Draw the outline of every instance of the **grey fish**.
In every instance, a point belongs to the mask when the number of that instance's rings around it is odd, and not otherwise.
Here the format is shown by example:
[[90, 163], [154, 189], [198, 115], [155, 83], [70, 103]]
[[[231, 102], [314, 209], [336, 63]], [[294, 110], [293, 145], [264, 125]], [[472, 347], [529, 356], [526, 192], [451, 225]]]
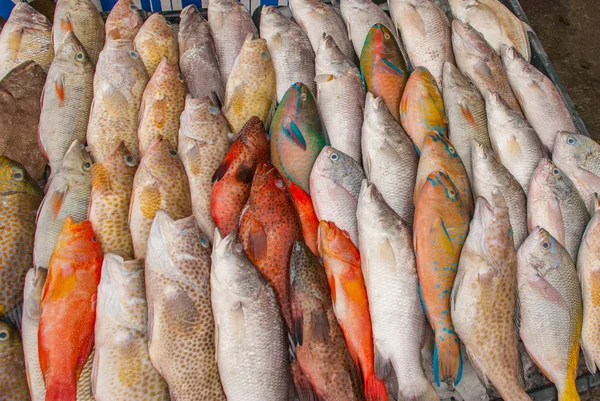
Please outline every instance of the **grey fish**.
[[25, 371], [22, 343], [17, 330], [7, 323], [0, 321], [0, 392], [3, 401], [29, 401], [29, 396]]

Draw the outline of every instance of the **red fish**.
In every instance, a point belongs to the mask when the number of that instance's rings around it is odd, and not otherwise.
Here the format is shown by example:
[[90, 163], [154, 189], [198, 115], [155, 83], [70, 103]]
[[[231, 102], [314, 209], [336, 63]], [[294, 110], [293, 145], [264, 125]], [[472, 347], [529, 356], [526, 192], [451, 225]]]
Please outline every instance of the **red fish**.
[[288, 182], [288, 188], [296, 207], [301, 223], [304, 240], [307, 245], [315, 255], [319, 255], [318, 250], [317, 242], [319, 221], [316, 215], [310, 195], [300, 187], [292, 182]]

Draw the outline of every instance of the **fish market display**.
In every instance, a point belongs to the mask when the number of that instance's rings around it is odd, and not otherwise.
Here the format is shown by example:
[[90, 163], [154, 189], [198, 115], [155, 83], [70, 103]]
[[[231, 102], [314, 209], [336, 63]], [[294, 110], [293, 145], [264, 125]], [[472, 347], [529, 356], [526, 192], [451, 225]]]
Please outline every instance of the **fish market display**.
[[26, 377], [22, 343], [17, 330], [13, 329], [10, 325], [4, 322], [0, 321], [0, 390], [3, 400], [10, 401], [20, 401], [29, 400], [29, 393], [27, 385], [27, 377]]
[[257, 116], [267, 127], [271, 119], [276, 104], [276, 76], [274, 66], [268, 49], [266, 40], [261, 38], [256, 39], [252, 34], [248, 34], [240, 50], [227, 81], [223, 111], [234, 132], [238, 132], [251, 117]]
[[309, 192], [309, 176], [315, 160], [323, 147], [328, 144], [327, 134], [321, 120], [315, 99], [308, 86], [298, 82], [292, 85], [281, 100], [273, 117], [269, 132], [271, 161], [282, 176]]
[[213, 185], [210, 197], [210, 213], [212, 219], [223, 235], [229, 235], [232, 231], [237, 230], [240, 214], [248, 199], [255, 171], [258, 165], [269, 162], [269, 144], [264, 126], [258, 117], [252, 117], [244, 126], [236, 139], [229, 148], [226, 155], [212, 176]]
[[272, 59], [276, 74], [277, 101], [281, 103], [286, 92], [294, 83], [303, 83], [312, 94], [316, 96], [315, 71], [315, 53], [309, 40], [305, 33], [295, 22], [283, 15], [275, 6], [264, 6], [261, 12], [260, 27], [260, 34], [267, 42], [268, 49]]
[[215, 230], [211, 272], [211, 300], [215, 323], [215, 340], [216, 356], [223, 389], [228, 401], [263, 400], [288, 401], [291, 381], [288, 354], [288, 332], [274, 292], [266, 280], [248, 259], [234, 231], [223, 239], [218, 229]]
[[[210, 243], [199, 227], [193, 216], [178, 220], [174, 220], [165, 212], [161, 210], [156, 215], [151, 229], [146, 260], [146, 287], [148, 303], [149, 335], [148, 348], [151, 362], [168, 384], [169, 392], [172, 399], [181, 400], [225, 400], [215, 357], [215, 326], [211, 309], [210, 276]], [[165, 393], [164, 400], [169, 399]]]
[[179, 52], [179, 66], [184, 77], [189, 91], [193, 98], [198, 99], [208, 96], [215, 105], [221, 105], [224, 101], [224, 92], [225, 84], [221, 76], [215, 46], [208, 22], [203, 18], [195, 5], [191, 4], [181, 11], [178, 36]]
[[90, 106], [93, 98], [93, 85], [94, 65], [83, 46], [71, 30], [64, 37], [62, 44], [56, 50], [56, 55], [49, 69], [41, 100], [41, 110], [38, 135], [40, 147], [47, 158], [54, 174], [59, 167], [67, 150], [74, 140], [85, 141], [86, 137]]
[[94, 329], [97, 288], [100, 280], [103, 257], [99, 242], [88, 220], [75, 223], [71, 217], [67, 217], [57, 241], [50, 261], [47, 280], [42, 294], [41, 305], [41, 315], [39, 325], [39, 356], [41, 369], [46, 385], [46, 400], [75, 400], [77, 393], [77, 380], [94, 345]]
[[33, 61], [41, 67], [45, 71], [47, 71], [54, 57], [54, 50], [52, 44], [52, 24], [46, 17], [33, 8], [26, 2], [17, 2], [14, 7], [0, 34], [0, 75], [0, 79], [4, 78], [11, 70], [26, 61]]
[[146, 248], [151, 226], [156, 214], [159, 209], [166, 211], [173, 219], [180, 219], [190, 216], [192, 212], [189, 184], [184, 167], [175, 150], [169, 141], [158, 136], [149, 148], [145, 156], [141, 160], [134, 178], [129, 213], [129, 224], [135, 258], [144, 258], [146, 254]]
[[520, 318], [519, 334], [531, 358], [549, 380], [556, 385], [560, 400], [579, 400], [575, 382], [579, 353], [579, 344], [582, 320], [582, 299], [575, 266], [571, 258], [561, 244], [542, 228], [535, 227], [517, 252], [517, 276]]
[[417, 174], [418, 158], [413, 143], [385, 105], [383, 97], [374, 98], [372, 94], [367, 92], [362, 133], [362, 156], [366, 178], [377, 187], [388, 205], [411, 227], [413, 223], [414, 209], [414, 186]]
[[139, 116], [138, 138], [140, 158], [144, 156], [155, 139], [160, 136], [167, 140], [177, 149], [177, 140], [180, 123], [180, 116], [184, 108], [186, 90], [184, 81], [176, 63], [170, 62], [167, 58], [163, 58], [150, 79], [143, 93]]
[[37, 214], [33, 255], [33, 261], [34, 267], [41, 267], [48, 268], [52, 253], [58, 237], [63, 229], [63, 223], [66, 217], [71, 217], [76, 223], [87, 219], [91, 187], [91, 169], [92, 165], [91, 158], [81, 142], [75, 140], [67, 151], [60, 167], [49, 184]]
[[105, 31], [107, 40], [114, 39], [126, 39], [132, 42], [143, 24], [143, 20], [138, 9], [133, 0], [118, 0], [112, 8], [105, 22]]
[[456, 332], [465, 346], [469, 359], [476, 369], [483, 375], [482, 379], [487, 386], [491, 382], [504, 399], [529, 401], [530, 397], [525, 393], [519, 381], [520, 362], [517, 347], [517, 336], [514, 325], [516, 298], [516, 281], [517, 267], [507, 204], [499, 190], [493, 190], [491, 203], [482, 197], [477, 198], [474, 217], [470, 226], [469, 234], [464, 244], [452, 292], [451, 313]]
[[386, 26], [380, 23], [376, 23], [370, 29], [366, 37], [360, 58], [360, 68], [366, 89], [376, 97], [382, 97], [391, 114], [396, 120], [400, 122], [400, 102], [409, 74], [407, 65], [401, 50], [391, 31]]
[[7, 157], [0, 156], [0, 246], [3, 250], [0, 254], [0, 318], [4, 316], [20, 306], [24, 281], [27, 271], [32, 264], [32, 257], [36, 212], [43, 196], [43, 192], [23, 167]]
[[319, 255], [317, 243], [319, 222], [310, 195], [300, 187], [292, 182], [288, 182], [288, 189], [296, 207], [302, 228], [302, 232], [305, 244], [308, 246], [315, 255]]
[[186, 99], [185, 109], [181, 115], [181, 126], [179, 131], [178, 152], [183, 164], [189, 181], [193, 211], [200, 228], [212, 243], [215, 226], [210, 214], [210, 200], [213, 174], [219, 166], [226, 154], [230, 145], [230, 140], [228, 135], [230, 131], [227, 121], [217, 106], [212, 103], [209, 97], [196, 99], [188, 95]]
[[136, 35], [134, 41], [135, 51], [137, 52], [145, 67], [149, 78], [151, 78], [159, 65], [165, 56], [171, 63], [175, 63], [178, 59], [178, 44], [176, 35], [170, 25], [160, 13], [153, 13], [145, 22]]
[[448, 136], [447, 124], [448, 122], [446, 115], [442, 96], [434, 78], [426, 68], [422, 67], [417, 67], [411, 74], [405, 87], [401, 101], [400, 108], [400, 114], [402, 126], [410, 138], [411, 138], [418, 153], [422, 150], [426, 136], [433, 131], [438, 133], [443, 136]]
[[317, 97], [320, 114], [332, 146], [347, 154], [359, 163], [361, 162], [361, 129], [363, 121], [363, 113], [365, 97], [365, 91], [359, 69], [344, 55], [332, 36], [323, 36], [319, 45], [316, 57], [316, 67]]
[[258, 32], [247, 8], [237, 0], [215, 0], [208, 3], [208, 21], [210, 29], [215, 46], [221, 77], [223, 84], [227, 83], [237, 57], [248, 35], [251, 34], [258, 36]]
[[444, 12], [431, 0], [389, 0], [390, 13], [394, 22], [402, 37], [402, 42], [405, 46], [408, 57], [413, 68], [424, 67], [431, 73], [440, 89], [442, 88], [443, 67], [445, 62], [455, 63], [452, 47], [450, 22]]
[[148, 355], [148, 341], [144, 261], [140, 259], [125, 261], [123, 257], [107, 252], [104, 257], [101, 280], [98, 289], [95, 330], [94, 374], [93, 379], [94, 396], [96, 400], [101, 401], [134, 399], [139, 400], [170, 400], [167, 384], [153, 366]]
[[425, 339], [426, 321], [420, 303], [418, 289], [419, 284], [413, 250], [412, 233], [408, 224], [388, 206], [376, 186], [363, 181], [357, 210], [360, 244], [361, 265], [367, 292], [373, 331], [373, 340], [375, 351], [375, 367], [377, 375], [388, 382], [398, 381], [397, 399], [440, 400], [425, 375], [421, 363], [421, 347]]

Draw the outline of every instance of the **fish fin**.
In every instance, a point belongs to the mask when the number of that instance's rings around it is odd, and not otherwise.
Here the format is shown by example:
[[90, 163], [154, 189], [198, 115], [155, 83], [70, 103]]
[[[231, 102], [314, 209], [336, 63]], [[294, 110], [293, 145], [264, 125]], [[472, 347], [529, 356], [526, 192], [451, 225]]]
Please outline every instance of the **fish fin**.
[[386, 388], [385, 383], [381, 380], [373, 373], [365, 382], [365, 393], [367, 401], [387, 401], [387, 392]]
[[[282, 47], [284, 42], [280, 34], [278, 33], [277, 33], [271, 37], [269, 43], [270, 46], [274, 49], [278, 49]], [[273, 52], [271, 49], [271, 53]]]
[[91, 183], [93, 190], [97, 190], [101, 193], [106, 193], [111, 190], [111, 186], [110, 173], [103, 164], [99, 163], [94, 163], [91, 168]]
[[457, 300], [460, 293], [465, 275], [465, 269], [458, 269], [452, 287], [451, 295], [450, 300], [450, 306], [451, 314], [455, 309], [455, 305], [457, 304]]
[[566, 307], [566, 302], [558, 291], [546, 280], [542, 277], [538, 275], [527, 279], [529, 286], [547, 300], [555, 304], [561, 304]]
[[21, 302], [19, 305], [15, 307], [7, 313], [4, 317], [4, 319], [20, 333], [22, 328], [23, 305]]
[[235, 179], [239, 182], [249, 184], [251, 184], [253, 180], [255, 171], [255, 168], [245, 163], [242, 163], [237, 169], [235, 172]]
[[148, 219], [154, 219], [156, 213], [160, 207], [161, 201], [161, 194], [157, 184], [152, 184], [143, 187], [141, 192], [139, 196], [139, 206], [143, 216]]
[[303, 150], [306, 150], [307, 146], [306, 141], [302, 133], [294, 121], [290, 121], [289, 125], [289, 129], [284, 125], [282, 128], [283, 132], [295, 143]]
[[403, 76], [406, 74], [401, 70], [395, 65], [390, 61], [384, 58], [381, 58], [381, 61], [387, 66], [395, 73], [401, 76]]
[[471, 126], [475, 126], [476, 124], [474, 116], [472, 112], [469, 107], [468, 103], [466, 101], [462, 100], [458, 102], [458, 103], [461, 113], [465, 119]]
[[460, 382], [462, 374], [462, 365], [463, 363], [458, 338], [454, 333], [453, 335], [447, 334], [445, 340], [441, 340], [437, 330], [434, 334], [435, 338], [433, 357], [433, 361], [434, 379], [437, 386], [440, 387], [440, 379], [453, 378], [455, 387]]
[[64, 74], [61, 74], [58, 78], [54, 80], [54, 86], [57, 98], [58, 98], [59, 102], [59, 106], [64, 106], [65, 96], [65, 92], [64, 88], [65, 78]]
[[224, 177], [233, 161], [234, 155], [233, 157], [233, 153], [228, 153], [225, 157], [224, 159], [215, 171], [212, 177], [212, 183], [216, 182], [220, 180]]
[[250, 213], [246, 212], [243, 216], [252, 220], [251, 224], [247, 223], [245, 225], [249, 224], [248, 241], [246, 252], [252, 261], [260, 261], [267, 257], [267, 235], [261, 223], [256, 219]]
[[60, 21], [60, 29], [64, 32], [74, 31], [70, 15], [68, 12]]
[[51, 195], [50, 200], [50, 207], [52, 218], [54, 219], [58, 218], [59, 213], [62, 208], [64, 201], [68, 192], [69, 188], [68, 184], [66, 184], [61, 188], [60, 188]]
[[[302, 309], [301, 300], [297, 299], [295, 294], [295, 290], [292, 288], [292, 294], [291, 299], [292, 321], [292, 337], [291, 341], [293, 345], [299, 346], [303, 345], [303, 333], [304, 327], [303, 322], [304, 318]], [[295, 285], [292, 284], [292, 287]]]
[[490, 389], [490, 382], [483, 368], [482, 369], [482, 364], [478, 361], [476, 356], [467, 349], [466, 350], [467, 354], [473, 368], [476, 374], [483, 385], [486, 389]]
[[312, 312], [311, 317], [312, 322], [311, 333], [315, 341], [321, 342], [325, 343], [329, 338], [329, 334], [330, 328], [326, 310], [323, 307], [321, 310]]
[[374, 344], [374, 367], [375, 373], [378, 378], [383, 380], [387, 378], [392, 373], [393, 367], [390, 360], [385, 358], [381, 353], [378, 348], [376, 344]]
[[195, 306], [194, 302], [187, 291], [179, 285], [171, 286], [169, 291], [165, 292], [164, 303], [164, 309], [170, 311], [166, 318], [169, 323], [165, 323], [174, 330], [180, 332], [187, 330], [190, 325], [196, 325], [199, 321], [200, 315]]
[[584, 340], [583, 336], [581, 336], [580, 339], [580, 346], [583, 352], [585, 360], [586, 365], [591, 374], [595, 374], [597, 370], [597, 364], [594, 357], [591, 347], [588, 347]]
[[293, 385], [292, 387], [295, 389], [295, 394], [293, 394], [294, 398], [290, 398], [291, 401], [318, 401], [319, 399], [310, 381], [302, 371], [297, 361], [292, 361]]
[[315, 76], [315, 82], [318, 84], [320, 84], [331, 81], [334, 79], [334, 75], [332, 74], [320, 74]]
[[369, 91], [369, 89], [366, 82], [363, 69], [359, 66], [360, 75], [363, 86], [365, 90], [365, 91]]

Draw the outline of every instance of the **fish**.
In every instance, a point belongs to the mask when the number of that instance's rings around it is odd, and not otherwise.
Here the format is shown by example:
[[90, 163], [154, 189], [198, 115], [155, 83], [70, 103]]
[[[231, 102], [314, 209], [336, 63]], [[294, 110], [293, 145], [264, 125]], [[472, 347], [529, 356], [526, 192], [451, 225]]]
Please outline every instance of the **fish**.
[[330, 36], [337, 45], [339, 49], [350, 62], [355, 62], [358, 60], [352, 43], [349, 37], [347, 28], [341, 16], [341, 12], [336, 11], [334, 7], [320, 0], [290, 0], [288, 5], [294, 19], [307, 35], [309, 39], [315, 54], [317, 54], [323, 37]]
[[421, 362], [421, 348], [425, 341], [426, 329], [426, 320], [419, 300], [418, 279], [412, 240], [412, 231], [408, 223], [389, 206], [375, 184], [363, 181], [359, 198], [357, 213], [359, 231], [361, 266], [368, 298], [373, 335], [375, 372], [378, 377], [387, 382], [397, 381], [397, 392], [392, 394], [398, 400], [409, 399], [439, 401], [439, 397], [425, 375]]
[[168, 58], [163, 58], [150, 79], [143, 93], [139, 115], [138, 139], [140, 158], [144, 156], [155, 139], [160, 136], [167, 140], [177, 149], [177, 140], [180, 123], [180, 117], [185, 105], [185, 94], [186, 90], [183, 76], [180, 72], [176, 62], [169, 62]]
[[177, 37], [170, 24], [166, 20], [164, 16], [159, 13], [154, 13], [146, 20], [136, 35], [133, 43], [135, 48], [146, 69], [150, 79], [153, 75], [165, 56], [172, 63], [177, 63], [179, 58], [178, 53], [178, 44]]
[[543, 228], [535, 227], [517, 251], [517, 275], [520, 321], [519, 334], [529, 355], [545, 376], [556, 385], [559, 401], [580, 400], [575, 382], [579, 353], [579, 343], [582, 321], [582, 299], [575, 266], [566, 249]]
[[510, 85], [527, 119], [550, 154], [554, 149], [554, 144], [558, 131], [577, 132], [571, 113], [564, 101], [563, 97], [550, 79], [523, 58], [514, 47], [508, 48], [504, 47], [501, 53], [502, 59]]
[[210, 214], [210, 199], [212, 187], [212, 178], [213, 174], [220, 164], [227, 153], [231, 142], [229, 138], [230, 129], [227, 121], [219, 109], [208, 96], [197, 100], [189, 95], [186, 98], [185, 108], [181, 116], [181, 125], [179, 130], [178, 151], [189, 181], [193, 213], [202, 231], [212, 243], [215, 226]]
[[245, 254], [234, 230], [223, 239], [217, 227], [214, 236], [210, 282], [212, 310], [215, 322], [215, 340], [216, 356], [222, 384], [228, 401], [262, 400], [283, 401], [289, 400], [291, 377], [288, 355], [288, 331], [273, 289]]
[[228, 82], [229, 76], [235, 64], [235, 62], [248, 35], [251, 34], [258, 37], [258, 31], [246, 6], [235, 0], [215, 0], [209, 3], [207, 13], [209, 26], [215, 46], [220, 74], [224, 85]]
[[91, 223], [87, 220], [76, 222], [70, 216], [65, 219], [49, 264], [47, 279], [42, 292], [38, 339], [40, 367], [46, 384], [46, 400], [75, 400], [77, 395], [77, 381], [94, 346], [94, 326], [96, 315], [96, 306], [97, 288], [100, 280], [103, 256], [99, 241], [92, 228]]
[[547, 152], [535, 131], [521, 114], [510, 107], [506, 101], [497, 93], [488, 93], [486, 95], [486, 109], [489, 135], [492, 147], [497, 158], [513, 175], [527, 193], [531, 177], [540, 160], [547, 156]]
[[366, 91], [372, 93], [374, 97], [382, 97], [389, 111], [396, 120], [400, 122], [400, 103], [409, 74], [407, 64], [400, 48], [390, 29], [394, 29], [392, 25], [388, 28], [381, 23], [376, 23], [369, 30], [365, 40], [363, 50], [360, 57], [360, 70], [365, 85]]
[[291, 85], [275, 111], [269, 130], [271, 162], [283, 177], [301, 187], [304, 191], [309, 192], [309, 176], [315, 160], [324, 146], [328, 145], [328, 137], [320, 117], [316, 101], [308, 86], [298, 82]]
[[411, 64], [413, 68], [424, 67], [431, 73], [440, 90], [442, 89], [444, 63], [455, 63], [452, 45], [452, 37], [450, 24], [444, 12], [432, 0], [389, 0], [390, 15], [401, 35], [402, 41]]
[[316, 63], [317, 100], [320, 114], [332, 146], [347, 154], [361, 164], [361, 130], [363, 119], [364, 104], [366, 93], [362, 81], [359, 69], [342, 53], [332, 36], [323, 36], [317, 52]]
[[468, 80], [452, 63], [444, 63], [443, 100], [448, 120], [449, 137], [465, 166], [469, 178], [473, 181], [473, 159], [471, 141], [475, 140], [480, 144], [491, 147], [487, 124], [487, 119], [484, 99], [472, 81]]
[[134, 177], [138, 164], [138, 159], [131, 154], [122, 142], [103, 163], [93, 163], [91, 170], [91, 190], [88, 217], [100, 241], [103, 252], [119, 255], [126, 259], [133, 259], [133, 246], [128, 219], [129, 219], [129, 207]]
[[41, 66], [32, 61], [27, 61], [12, 69], [0, 82], [0, 154], [10, 158], [22, 165], [28, 172], [34, 180], [38, 181], [42, 179], [48, 162], [38, 145], [38, 132], [40, 112], [40, 97], [45, 83], [46, 75]]
[[93, 99], [93, 88], [94, 64], [84, 48], [72, 31], [65, 35], [61, 46], [57, 48], [55, 57], [50, 67], [44, 87], [41, 100], [41, 110], [38, 134], [40, 147], [48, 160], [53, 174], [59, 169], [66, 152], [75, 139], [85, 143], [89, 118], [90, 107]]
[[[167, 383], [171, 399], [184, 400], [226, 400], [220, 380], [215, 355], [215, 325], [211, 308], [210, 278], [211, 256], [211, 246], [207, 236], [202, 233], [194, 216], [176, 220], [172, 218], [165, 211], [159, 210], [155, 217], [148, 242], [148, 251], [146, 259], [146, 288], [148, 303], [148, 348], [151, 362]], [[165, 400], [169, 399], [165, 393]]]
[[446, 173], [439, 171], [430, 174], [421, 191], [415, 210], [413, 238], [419, 284], [419, 291], [423, 308], [429, 323], [434, 331], [433, 371], [435, 383], [439, 387], [441, 380], [449, 378], [457, 385], [461, 381], [463, 364], [459, 339], [455, 332], [450, 311], [452, 286], [456, 275], [461, 251], [469, 230], [469, 214], [453, 182]]
[[0, 256], [0, 317], [1, 318], [14, 311], [18, 311], [22, 302], [24, 280], [28, 270], [32, 263], [32, 255], [35, 227], [36, 212], [43, 196], [43, 192], [27, 172], [23, 166], [4, 156], [0, 156], [0, 245], [3, 250]]
[[292, 182], [288, 182], [288, 189], [296, 208], [300, 220], [304, 242], [311, 250], [315, 255], [319, 255], [317, 242], [319, 221], [316, 214], [310, 195], [300, 187]]
[[214, 104], [218, 106], [222, 105], [224, 101], [225, 84], [221, 76], [214, 42], [210, 30], [209, 23], [204, 19], [195, 5], [191, 4], [181, 11], [178, 36], [179, 54], [179, 65], [189, 91], [193, 98], [198, 99], [209, 96]]
[[457, 19], [452, 20], [452, 41], [457, 67], [468, 79], [472, 81], [480, 92], [485, 97], [487, 92], [497, 92], [515, 112], [522, 113], [519, 103], [512, 90], [507, 78], [505, 70], [500, 57], [488, 43], [480, 33], [470, 25], [464, 23]]
[[38, 332], [40, 317], [40, 306], [42, 291], [46, 281], [47, 274], [47, 270], [43, 268], [31, 268], [27, 273], [24, 286], [22, 323], [21, 321], [23, 351], [29, 391], [32, 401], [44, 401], [46, 391], [44, 379], [40, 366], [38, 348]]
[[117, 0], [110, 11], [105, 22], [105, 29], [106, 41], [109, 37], [112, 39], [126, 39], [132, 42], [143, 24], [143, 20], [139, 10], [133, 0]]
[[376, 185], [388, 205], [411, 227], [413, 223], [414, 209], [414, 187], [417, 175], [418, 157], [412, 142], [386, 106], [384, 98], [375, 96], [368, 92], [366, 97], [364, 119], [362, 130], [362, 157], [366, 178], [372, 183]]
[[30, 400], [26, 377], [22, 343], [17, 330], [13, 328], [6, 322], [0, 321], [0, 390], [3, 400], [10, 401], [21, 401]]
[[260, 34], [267, 42], [267, 46], [272, 59], [276, 74], [276, 84], [277, 100], [280, 104], [284, 96], [292, 85], [299, 82], [306, 86], [312, 95], [316, 95], [315, 72], [315, 53], [307, 36], [297, 23], [285, 16], [275, 6], [264, 6], [261, 11], [260, 28]]
[[210, 213], [212, 219], [223, 235], [228, 236], [232, 231], [237, 230], [239, 217], [250, 195], [251, 186], [257, 165], [269, 162], [269, 144], [264, 126], [258, 117], [253, 117], [244, 126], [235, 140], [231, 145], [221, 163], [216, 169], [212, 177], [213, 186], [210, 197]]
[[471, 183], [474, 198], [484, 197], [490, 204], [492, 201], [492, 194], [497, 188], [503, 197], [507, 205], [514, 246], [517, 250], [528, 235], [527, 220], [527, 198], [523, 189], [519, 183], [515, 178], [498, 160], [489, 146], [480, 143], [472, 139], [472, 161], [473, 171]]
[[266, 164], [258, 164], [253, 179], [249, 197], [246, 206], [242, 209], [239, 222], [238, 236], [249, 259], [264, 276], [273, 288], [288, 327], [292, 327], [290, 303], [290, 281], [289, 267], [291, 250], [294, 243], [303, 238], [301, 224], [292, 199], [282, 178], [274, 167]]
[[90, 59], [93, 66], [97, 64], [100, 53], [104, 47], [105, 37], [105, 24], [96, 6], [89, 0], [57, 0], [54, 12], [54, 18], [52, 30], [52, 41], [54, 48], [54, 52], [57, 53], [64, 40], [69, 31], [73, 32], [85, 50]]
[[41, 67], [46, 72], [47, 72], [54, 57], [54, 49], [52, 45], [52, 23], [42, 14], [33, 8], [26, 2], [17, 2], [14, 6], [9, 17], [0, 33], [0, 53], [2, 56], [0, 59], [0, 79], [4, 78], [12, 69], [27, 61], [33, 61]]
[[319, 251], [322, 258], [333, 301], [333, 308], [347, 343], [352, 359], [363, 376], [365, 397], [369, 400], [387, 400], [386, 384], [375, 374], [373, 335], [367, 295], [364, 282], [359, 251], [348, 234], [333, 223], [322, 219], [319, 224], [318, 243]]
[[525, 59], [531, 60], [531, 51], [527, 31], [530, 30], [521, 20], [500, 1], [496, 0], [478, 0], [474, 1], [454, 0], [449, 0], [450, 7], [455, 18], [469, 24], [480, 33], [495, 51], [500, 54], [502, 50], [502, 46], [515, 47]]
[[503, 399], [527, 401], [531, 399], [522, 387], [520, 376], [520, 357], [517, 349], [518, 337], [514, 323], [516, 302], [516, 279], [517, 271], [515, 250], [513, 243], [508, 207], [500, 191], [496, 188], [492, 194], [492, 204], [482, 197], [476, 199], [475, 212], [461, 255], [451, 297], [451, 315], [456, 332], [465, 346], [470, 360], [487, 388], [492, 383]]
[[414, 203], [417, 204], [422, 190], [431, 173], [438, 171], [445, 173], [450, 179], [456, 187], [458, 191], [458, 196], [461, 200], [465, 209], [470, 217], [473, 215], [474, 206], [471, 185], [464, 165], [455, 148], [445, 136], [435, 133], [431, 133], [426, 137], [419, 162], [417, 172], [414, 194]]
[[135, 157], [139, 156], [137, 131], [138, 127], [138, 118], [142, 96], [148, 80], [148, 75], [139, 54], [134, 50], [132, 42], [125, 39], [109, 39], [99, 58], [94, 79], [94, 97], [91, 108], [87, 134], [87, 143], [96, 162], [102, 162], [121, 142], [125, 142], [128, 149]]
[[358, 246], [358, 232], [356, 214], [357, 201], [361, 185], [365, 175], [359, 163], [348, 155], [330, 146], [325, 146], [316, 160], [310, 175], [310, 192], [316, 214], [319, 220], [331, 221], [342, 230], [347, 231], [354, 244]]
[[529, 185], [527, 203], [527, 216], [528, 228], [530, 232], [536, 227], [544, 228], [548, 233], [565, 247], [574, 262], [576, 261], [582, 238], [590, 217], [585, 204], [579, 195], [575, 187], [567, 175], [548, 159], [544, 158], [539, 163], [533, 175]]
[[293, 245], [290, 267], [291, 297], [293, 320], [293, 328], [295, 347], [295, 355], [302, 370], [306, 375], [310, 383], [311, 389], [319, 400], [364, 400], [361, 379], [353, 360], [334, 312], [327, 276], [319, 260], [306, 245], [299, 241]]
[[400, 105], [400, 112], [401, 124], [404, 129], [413, 142], [418, 154], [420, 154], [426, 138], [432, 131], [444, 136], [448, 137], [448, 119], [446, 114], [441, 92], [434, 78], [426, 68], [417, 66], [411, 74], [408, 80], [403, 93]]
[[80, 141], [74, 140], [67, 152], [60, 167], [47, 187], [45, 195], [41, 203], [37, 214], [33, 252], [33, 266], [48, 268], [49, 264], [57, 239], [62, 231], [65, 218], [71, 217], [75, 223], [87, 220], [91, 188], [91, 172], [92, 160], [84, 146]]
[[576, 187], [580, 195], [586, 204], [590, 215], [595, 215], [595, 193], [600, 193], [600, 145], [590, 138], [580, 134], [565, 132], [558, 133], [552, 158], [553, 162], [568, 176]]
[[150, 233], [152, 223], [158, 210], [161, 209], [167, 212], [173, 219], [181, 219], [192, 215], [192, 209], [189, 183], [182, 163], [177, 152], [168, 140], [159, 136], [154, 141], [140, 162], [134, 177], [129, 214], [129, 224], [135, 259], [144, 258], [146, 254], [146, 247]]

